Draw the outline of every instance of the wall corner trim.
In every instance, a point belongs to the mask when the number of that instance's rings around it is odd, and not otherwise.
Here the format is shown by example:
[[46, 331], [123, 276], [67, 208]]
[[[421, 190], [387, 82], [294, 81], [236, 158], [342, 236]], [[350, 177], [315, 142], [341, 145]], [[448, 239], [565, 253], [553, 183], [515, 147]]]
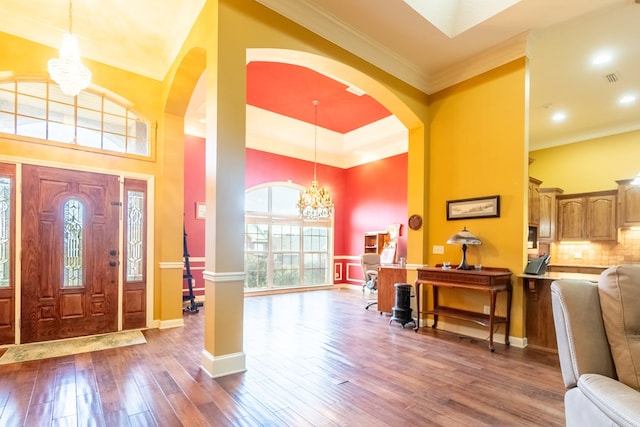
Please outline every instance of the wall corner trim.
[[180, 319], [162, 320], [159, 321], [159, 329], [167, 329], [177, 327], [184, 327], [184, 321], [181, 317]]
[[245, 372], [246, 370], [246, 357], [244, 352], [240, 352], [217, 356], [212, 355], [207, 351], [203, 349], [201, 359], [201, 369], [212, 378], [216, 378], [236, 373]]
[[205, 270], [203, 272], [203, 280], [216, 283], [217, 282], [232, 282], [237, 281], [244, 282], [246, 276], [245, 272], [219, 272], [221, 273]]

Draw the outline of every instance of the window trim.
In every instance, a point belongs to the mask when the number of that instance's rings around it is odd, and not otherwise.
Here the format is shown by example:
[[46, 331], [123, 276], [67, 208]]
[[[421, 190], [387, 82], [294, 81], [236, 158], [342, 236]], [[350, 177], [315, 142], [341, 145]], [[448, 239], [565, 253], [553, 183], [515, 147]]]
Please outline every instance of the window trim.
[[[67, 97], [73, 100], [73, 104], [67, 103], [74, 111], [74, 142], [62, 142], [30, 136], [15, 134], [18, 117], [30, 117], [19, 113], [18, 94], [18, 84], [23, 83], [40, 83], [46, 85], [45, 92], [45, 98], [37, 98], [44, 100], [47, 108], [50, 102], [60, 103], [60, 100], [50, 98], [50, 87], [56, 84], [48, 79], [38, 78], [13, 78], [0, 78], [0, 84], [13, 83], [13, 89], [11, 93], [13, 97], [13, 111], [2, 110], [2, 113], [12, 115], [14, 122], [14, 133], [0, 132], [0, 139], [13, 140], [88, 152], [147, 161], [155, 161], [156, 151], [157, 123], [147, 119], [132, 108], [132, 104], [121, 97], [103, 89], [86, 89], [82, 91], [100, 98], [100, 110], [90, 110], [100, 114], [100, 129], [89, 129], [92, 132], [99, 132], [101, 136], [99, 140], [103, 141], [103, 135], [118, 135], [106, 129], [104, 118], [113, 114], [105, 109], [105, 102], [108, 101], [124, 110], [124, 116], [125, 120], [131, 115], [135, 116], [137, 120], [146, 124], [147, 136], [146, 135], [147, 155], [126, 152], [128, 141], [127, 133], [122, 135], [125, 139], [124, 151], [117, 151], [80, 145], [75, 140], [79, 129], [88, 129], [78, 123], [78, 110], [89, 110], [78, 105], [78, 97]], [[44, 115], [44, 119], [40, 119], [47, 125], [47, 138], [50, 123], [56, 124], [59, 122], [50, 120], [48, 108]], [[25, 96], [34, 96], [25, 94]]]

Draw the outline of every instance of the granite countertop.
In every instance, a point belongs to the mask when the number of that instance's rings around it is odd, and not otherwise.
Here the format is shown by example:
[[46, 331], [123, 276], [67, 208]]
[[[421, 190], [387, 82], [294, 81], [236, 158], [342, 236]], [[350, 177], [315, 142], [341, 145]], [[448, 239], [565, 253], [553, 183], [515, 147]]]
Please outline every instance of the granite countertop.
[[600, 275], [598, 274], [573, 273], [569, 272], [547, 272], [541, 275], [519, 274], [518, 277], [525, 278], [529, 278], [547, 280], [554, 281], [552, 280], [566, 279], [581, 280], [585, 280], [593, 282], [598, 282]]

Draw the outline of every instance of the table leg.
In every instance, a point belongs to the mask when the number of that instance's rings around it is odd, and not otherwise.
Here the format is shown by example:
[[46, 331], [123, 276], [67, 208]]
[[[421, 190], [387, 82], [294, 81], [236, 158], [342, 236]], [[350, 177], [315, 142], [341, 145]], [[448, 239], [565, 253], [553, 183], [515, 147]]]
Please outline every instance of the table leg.
[[438, 305], [438, 286], [434, 285], [432, 285], [433, 301], [433, 309], [434, 313], [433, 316], [434, 320], [432, 326], [435, 329], [437, 326], [438, 319], [438, 315], [436, 314]]
[[415, 283], [416, 301], [417, 319], [415, 323], [414, 331], [417, 332], [419, 328], [421, 315], [420, 308], [421, 295], [420, 291], [421, 287], [421, 283], [417, 281]]
[[492, 290], [491, 293], [490, 303], [489, 324], [489, 345], [490, 351], [495, 352], [495, 347], [493, 342], [494, 324], [495, 314], [495, 310], [497, 295], [496, 291]]
[[510, 345], [509, 339], [510, 329], [511, 306], [512, 300], [512, 290], [511, 286], [509, 286], [506, 292], [507, 292], [507, 310], [506, 314], [505, 339], [505, 343], [506, 345]]

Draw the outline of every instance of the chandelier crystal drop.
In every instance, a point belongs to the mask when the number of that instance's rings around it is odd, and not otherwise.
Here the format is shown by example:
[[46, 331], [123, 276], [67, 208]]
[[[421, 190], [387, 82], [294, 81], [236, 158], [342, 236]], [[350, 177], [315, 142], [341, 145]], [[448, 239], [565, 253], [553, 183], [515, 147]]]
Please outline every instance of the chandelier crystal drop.
[[78, 39], [72, 32], [72, 3], [70, 0], [69, 5], [69, 32], [63, 34], [62, 43], [60, 49], [60, 57], [48, 60], [48, 70], [51, 77], [60, 87], [63, 93], [70, 96], [77, 96], [82, 90], [87, 88], [91, 81], [92, 74], [89, 69], [81, 63]]
[[313, 104], [315, 108], [315, 123], [314, 146], [314, 172], [312, 184], [302, 192], [298, 201], [297, 206], [301, 217], [310, 220], [317, 220], [331, 217], [334, 206], [330, 195], [328, 189], [319, 187], [316, 174], [317, 174], [317, 110], [319, 102], [314, 99]]

